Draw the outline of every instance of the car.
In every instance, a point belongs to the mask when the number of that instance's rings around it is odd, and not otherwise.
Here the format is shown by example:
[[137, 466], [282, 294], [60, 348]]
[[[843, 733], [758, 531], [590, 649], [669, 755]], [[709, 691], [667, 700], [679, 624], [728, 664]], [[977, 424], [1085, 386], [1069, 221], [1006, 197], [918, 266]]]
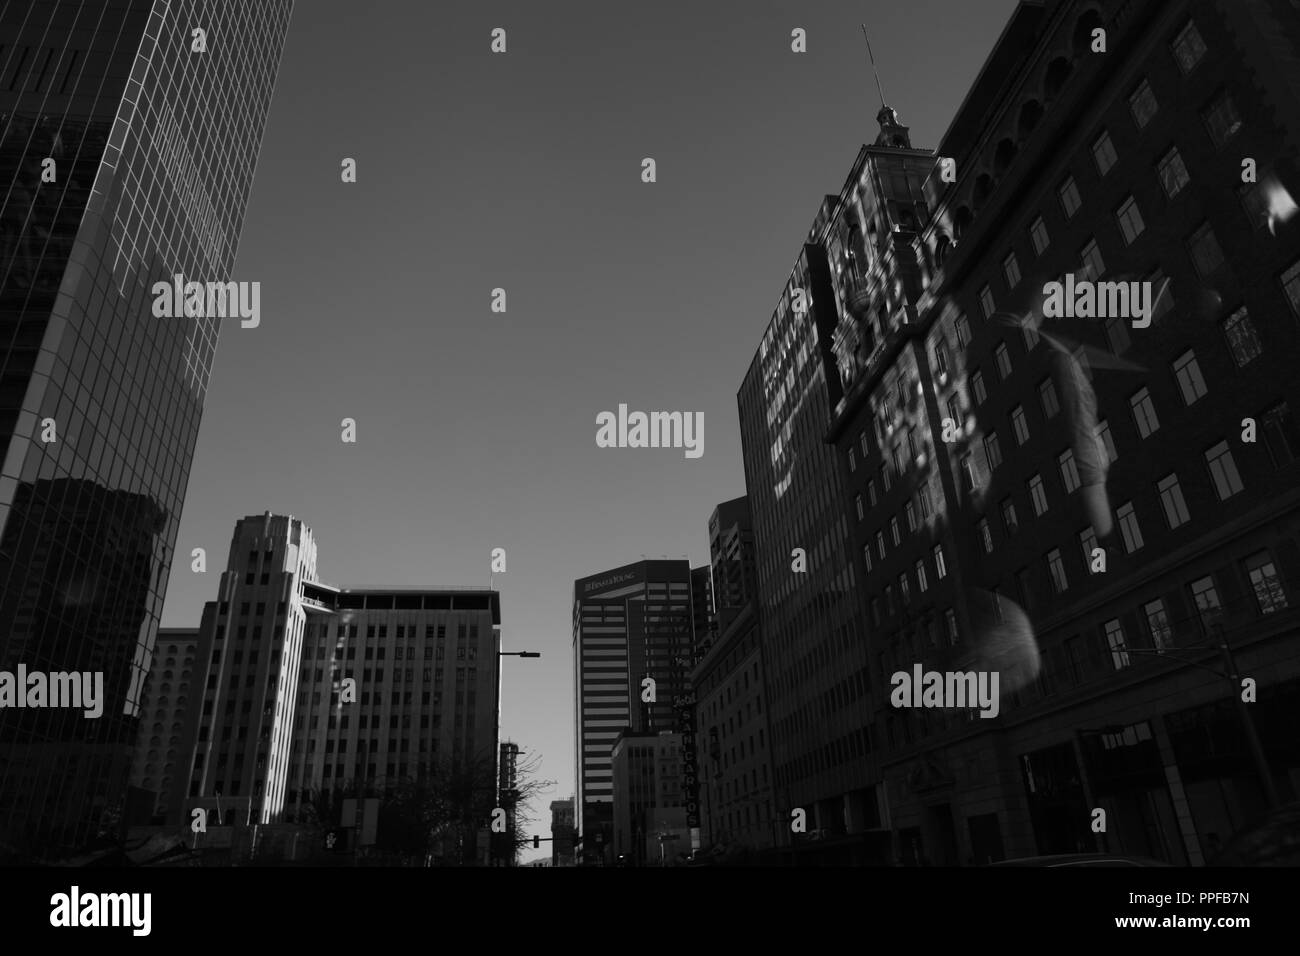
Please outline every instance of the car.
[[1013, 866], [1058, 867], [1170, 867], [1169, 863], [1151, 858], [1099, 853], [1078, 853], [1027, 857], [997, 862], [989, 865], [1002, 867]]

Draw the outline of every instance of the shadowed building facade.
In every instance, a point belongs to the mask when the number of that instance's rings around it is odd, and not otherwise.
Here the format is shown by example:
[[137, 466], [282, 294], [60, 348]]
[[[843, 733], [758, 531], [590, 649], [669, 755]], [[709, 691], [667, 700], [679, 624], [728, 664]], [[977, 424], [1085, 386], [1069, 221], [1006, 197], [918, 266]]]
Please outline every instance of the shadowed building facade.
[[[97, 721], [73, 711], [0, 712], [0, 860], [62, 859], [119, 830], [144, 681], [150, 662], [218, 330], [215, 318], [158, 319], [153, 316], [151, 286], [178, 273], [199, 281], [229, 280], [291, 9], [291, 0], [175, 3], [158, 0], [114, 0], [93, 4], [36, 0], [0, 9], [0, 178], [8, 185], [0, 210], [0, 667], [46, 671], [99, 670], [110, 698]], [[207, 52], [192, 52], [195, 27], [206, 30]]]
[[[951, 182], [935, 164], [925, 182], [925, 216], [910, 224], [890, 214], [885, 226], [905, 301], [876, 348], [840, 367], [844, 394], [826, 437], [836, 444], [873, 655], [877, 744], [895, 850], [905, 862], [958, 863], [1097, 849], [1194, 864], [1266, 805], [1270, 783], [1284, 801], [1299, 792], [1300, 754], [1288, 726], [1300, 693], [1300, 524], [1294, 365], [1300, 354], [1300, 222], [1272, 216], [1281, 195], [1300, 196], [1296, 164], [1300, 19], [1286, 2], [1022, 2], [936, 151], [956, 164]], [[1003, 677], [999, 717], [984, 720], [969, 710], [892, 708], [889, 677], [918, 663], [927, 669], [995, 671]], [[1155, 301], [1149, 327], [1137, 315], [1043, 319], [1045, 285], [1069, 274], [1086, 281], [1151, 282]], [[840, 318], [843, 336], [867, 335], [893, 280], [881, 272]], [[1246, 722], [1236, 701], [1245, 677], [1259, 685]], [[859, 241], [860, 222], [847, 215], [836, 226], [849, 246]], [[1091, 832], [1092, 812], [1107, 811], [1107, 833]], [[1252, 760], [1249, 723], [1256, 726], [1263, 756]], [[1245, 158], [1257, 164], [1257, 182], [1242, 181]]]

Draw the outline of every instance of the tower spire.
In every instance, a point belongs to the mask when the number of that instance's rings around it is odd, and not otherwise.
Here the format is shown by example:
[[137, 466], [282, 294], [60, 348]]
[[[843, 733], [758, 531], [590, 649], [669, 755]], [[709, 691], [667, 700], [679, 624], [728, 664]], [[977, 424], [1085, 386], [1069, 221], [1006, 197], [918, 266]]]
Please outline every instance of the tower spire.
[[910, 148], [910, 136], [908, 128], [900, 123], [897, 111], [887, 104], [865, 24], [861, 24], [872, 70], [880, 100], [880, 108], [876, 116], [880, 129], [875, 142], [877, 146], [888, 146]]

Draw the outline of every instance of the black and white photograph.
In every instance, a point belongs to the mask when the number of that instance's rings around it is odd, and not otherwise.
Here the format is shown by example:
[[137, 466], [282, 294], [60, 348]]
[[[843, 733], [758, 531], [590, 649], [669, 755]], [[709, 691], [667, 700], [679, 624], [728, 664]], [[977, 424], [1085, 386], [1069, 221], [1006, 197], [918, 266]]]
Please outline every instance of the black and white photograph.
[[542, 920], [602, 947], [642, 935], [776, 947], [883, 932], [969, 946], [986, 919], [1027, 937], [1239, 945], [1286, 927], [1279, 878], [1300, 854], [1300, 0], [0, 0], [0, 881], [0, 921], [10, 939], [340, 944], [464, 923], [536, 936]]

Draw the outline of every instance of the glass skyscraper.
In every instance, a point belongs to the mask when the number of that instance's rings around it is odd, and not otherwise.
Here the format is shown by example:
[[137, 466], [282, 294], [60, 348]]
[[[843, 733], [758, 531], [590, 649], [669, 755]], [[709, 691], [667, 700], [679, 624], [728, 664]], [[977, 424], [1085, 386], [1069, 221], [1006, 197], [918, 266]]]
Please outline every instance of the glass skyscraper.
[[217, 318], [154, 318], [152, 286], [177, 274], [198, 282], [228, 282], [292, 6], [291, 0], [107, 0], [95, 3], [30, 0], [0, 8], [0, 312], [0, 672], [102, 672], [103, 713], [94, 719], [77, 709], [0, 707], [0, 862], [67, 858], [117, 830], [138, 721], [141, 686], [150, 664], [218, 330]]

